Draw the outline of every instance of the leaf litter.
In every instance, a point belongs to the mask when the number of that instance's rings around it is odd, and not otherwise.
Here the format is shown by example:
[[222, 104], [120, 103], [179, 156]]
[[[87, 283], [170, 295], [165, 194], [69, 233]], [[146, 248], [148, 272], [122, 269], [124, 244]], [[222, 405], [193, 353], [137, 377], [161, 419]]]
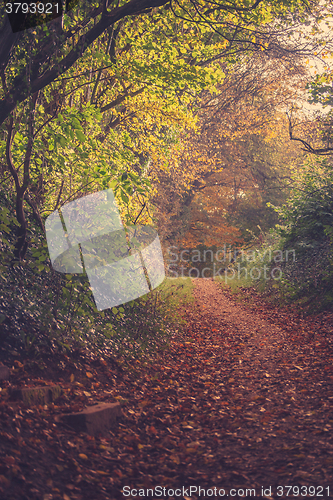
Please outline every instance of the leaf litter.
[[[68, 357], [63, 361], [66, 368], [60, 373], [46, 371], [39, 377], [28, 362], [13, 365], [11, 380], [2, 382], [0, 405], [0, 495], [2, 499], [24, 500], [43, 499], [98, 500], [124, 498], [122, 490], [125, 485], [135, 489], [152, 488], [158, 485], [173, 489], [190, 486], [232, 488], [256, 488], [258, 497], [262, 487], [285, 485], [332, 487], [333, 443], [332, 435], [333, 415], [332, 314], [302, 319], [296, 312], [275, 308], [265, 302], [251, 290], [243, 291], [239, 296], [246, 300], [240, 303], [235, 295], [221, 289], [212, 280], [196, 279], [195, 302], [182, 308], [186, 326], [174, 333], [169, 350], [157, 354], [145, 362], [135, 360], [126, 366], [103, 359], [74, 361]], [[79, 411], [85, 407], [102, 401], [109, 402], [121, 401], [123, 416], [118, 428], [96, 437], [76, 432], [57, 422], [59, 413]], [[65, 391], [62, 397], [54, 403], [29, 408], [9, 398], [11, 386], [20, 387], [52, 383], [59, 383]]]

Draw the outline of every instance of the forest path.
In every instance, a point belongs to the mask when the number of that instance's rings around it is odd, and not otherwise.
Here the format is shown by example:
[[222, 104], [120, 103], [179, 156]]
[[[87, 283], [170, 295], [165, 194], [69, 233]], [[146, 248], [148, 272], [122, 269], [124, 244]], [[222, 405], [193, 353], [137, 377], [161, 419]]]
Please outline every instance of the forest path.
[[[211, 484], [222, 484], [237, 487], [263, 487], [275, 486], [274, 498], [284, 497], [287, 490], [276, 489], [280, 485], [303, 486], [303, 497], [307, 486], [329, 486], [332, 479], [333, 451], [332, 427], [333, 421], [332, 346], [318, 330], [321, 324], [312, 318], [303, 320], [296, 315], [258, 303], [257, 310], [236, 302], [232, 295], [210, 280], [195, 279], [195, 303], [187, 311], [187, 334], [194, 344], [185, 343], [188, 373], [185, 378], [180, 359], [177, 379], [188, 380], [182, 386], [188, 393], [192, 387], [194, 400], [202, 400], [200, 421], [204, 423], [205, 444], [211, 443], [213, 435], [216, 444], [208, 455], [207, 467], [212, 471]], [[309, 496], [316, 494], [320, 497], [321, 487], [310, 492]], [[323, 496], [328, 496], [328, 490], [323, 491]]]
[[[194, 485], [204, 488], [223, 487], [227, 495], [242, 498], [246, 489], [255, 489], [256, 497], [262, 497], [262, 487], [267, 488], [265, 498], [288, 498], [288, 489], [279, 486], [296, 486], [289, 495], [320, 498], [332, 495], [333, 436], [331, 432], [333, 421], [332, 346], [328, 341], [327, 332], [318, 318], [303, 320], [289, 312], [268, 306], [257, 296], [255, 307], [235, 302], [235, 297], [210, 279], [195, 279], [194, 304], [186, 306], [186, 333], [176, 335], [171, 348], [155, 366], [154, 388], [148, 382], [142, 390], [145, 394], [140, 417], [134, 408], [129, 420], [136, 421], [140, 439], [148, 439], [149, 445], [145, 448], [146, 480], [149, 485], [163, 484], [172, 487]], [[231, 493], [230, 488], [240, 489], [239, 494]], [[152, 392], [156, 391], [153, 403]], [[191, 498], [200, 498], [194, 493]]]
[[[195, 288], [196, 310], [198, 315], [202, 317], [204, 321], [209, 317], [220, 328], [224, 328], [232, 338], [233, 342], [239, 337], [241, 347], [246, 341], [246, 348], [243, 353], [243, 357], [240, 364], [239, 370], [245, 370], [245, 365], [251, 365], [254, 363], [259, 376], [262, 369], [269, 373], [276, 373], [277, 369], [276, 360], [278, 353], [280, 357], [288, 353], [288, 343], [286, 340], [286, 334], [281, 327], [264, 319], [260, 314], [251, 312], [245, 307], [230, 300], [230, 295], [222, 291], [215, 282], [208, 280], [195, 280], [196, 287]], [[271, 361], [272, 356], [275, 362]]]
[[[19, 404], [0, 403], [0, 498], [6, 500], [103, 500], [149, 498], [196, 500], [227, 497], [237, 498], [330, 498], [333, 494], [332, 474], [333, 458], [333, 419], [332, 326], [330, 314], [304, 319], [285, 310], [271, 307], [251, 290], [243, 290], [241, 303], [237, 302], [237, 297], [210, 280], [196, 279], [194, 292], [195, 302], [182, 308], [187, 325], [174, 332], [169, 350], [146, 357], [146, 361], [133, 360], [129, 366], [116, 368], [107, 358], [87, 364], [70, 366], [68, 357], [66, 372], [55, 381], [64, 387], [66, 394], [56, 405], [35, 407], [32, 411]], [[84, 406], [116, 400], [123, 403], [123, 415], [119, 427], [102, 436], [91, 437], [55, 423], [58, 413], [81, 410]], [[17, 369], [17, 381], [39, 386], [42, 380], [21, 370]], [[70, 380], [75, 367], [75, 380]], [[47, 382], [46, 369], [43, 378]]]

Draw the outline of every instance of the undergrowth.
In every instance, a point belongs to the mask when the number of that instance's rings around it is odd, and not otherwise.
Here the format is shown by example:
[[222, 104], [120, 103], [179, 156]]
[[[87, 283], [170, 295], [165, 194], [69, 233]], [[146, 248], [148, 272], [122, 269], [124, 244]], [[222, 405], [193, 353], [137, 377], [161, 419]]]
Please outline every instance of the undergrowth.
[[30, 220], [30, 244], [25, 260], [17, 263], [13, 258], [13, 250], [15, 229], [6, 209], [2, 213], [0, 248], [2, 254], [0, 273], [0, 350], [2, 358], [22, 352], [31, 357], [38, 357], [47, 352], [71, 352], [81, 350], [89, 351], [103, 356], [128, 358], [139, 357], [168, 346], [168, 340], [173, 333], [182, 323], [180, 305], [191, 300], [192, 280], [177, 280], [167, 279], [158, 287], [147, 294], [125, 304], [101, 311], [96, 310], [87, 274], [64, 274], [54, 271], [50, 262], [45, 238], [40, 229]]

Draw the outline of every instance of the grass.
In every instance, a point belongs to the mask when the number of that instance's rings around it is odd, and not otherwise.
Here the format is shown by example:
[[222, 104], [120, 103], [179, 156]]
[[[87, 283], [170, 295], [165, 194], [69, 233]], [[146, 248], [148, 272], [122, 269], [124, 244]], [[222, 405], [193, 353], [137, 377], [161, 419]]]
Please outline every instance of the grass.
[[333, 293], [332, 248], [327, 241], [317, 242], [308, 248], [304, 248], [296, 242], [293, 249], [283, 240], [279, 240], [260, 248], [252, 248], [247, 255], [238, 257], [236, 261], [221, 273], [222, 277], [216, 276], [215, 280], [222, 288], [227, 289], [234, 293], [238, 293], [250, 288], [254, 289], [258, 293], [268, 302], [280, 306], [293, 306], [307, 314], [333, 309]]
[[192, 303], [194, 300], [193, 292], [194, 284], [191, 278], [171, 278], [167, 277], [163, 282], [156, 290], [160, 295], [160, 299], [167, 307], [167, 315], [173, 322], [178, 321], [182, 321], [179, 315], [179, 311], [180, 307]]
[[235, 270], [235, 277], [232, 279], [228, 279], [228, 276], [232, 277], [232, 274], [229, 270], [227, 277], [223, 276], [222, 277], [218, 276], [215, 277], [214, 280], [215, 281], [224, 288], [231, 289], [232, 292], [237, 292], [241, 288], [247, 288], [255, 286], [256, 281], [247, 276], [241, 274], [238, 278], [237, 271], [237, 267]]
[[233, 265], [229, 265], [228, 268], [221, 272], [221, 276], [219, 275], [215, 276], [214, 281], [224, 288], [230, 289], [233, 293], [237, 293], [241, 288], [260, 287], [262, 284], [261, 280], [255, 279], [258, 275], [258, 270], [263, 264], [261, 261], [260, 264], [256, 261], [252, 262], [246, 261], [242, 261], [241, 259], [237, 259]]

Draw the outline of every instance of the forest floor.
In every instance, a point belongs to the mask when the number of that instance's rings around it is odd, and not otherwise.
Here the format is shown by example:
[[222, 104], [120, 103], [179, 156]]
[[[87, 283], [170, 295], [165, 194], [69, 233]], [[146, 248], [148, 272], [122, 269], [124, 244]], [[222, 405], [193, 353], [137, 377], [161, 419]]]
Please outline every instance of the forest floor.
[[[233, 497], [280, 498], [328, 498], [333, 496], [333, 340], [332, 313], [303, 318], [295, 312], [271, 306], [251, 289], [234, 295], [210, 280], [198, 279], [195, 283], [195, 302], [183, 308], [187, 326], [173, 337], [169, 350], [145, 362], [137, 361], [127, 368], [102, 359], [65, 358], [61, 361], [63, 369], [59, 370], [59, 361], [45, 360], [46, 369], [37, 371], [36, 366], [28, 360], [16, 361], [9, 381], [3, 381], [0, 404], [0, 499], [27, 500], [98, 500], [123, 498], [188, 499]], [[93, 437], [78, 433], [55, 421], [60, 413], [79, 410], [98, 402], [113, 402], [122, 401], [122, 417], [119, 426], [104, 436]], [[64, 388], [65, 394], [54, 404], [29, 408], [9, 399], [10, 388], [38, 385], [56, 383]]]

